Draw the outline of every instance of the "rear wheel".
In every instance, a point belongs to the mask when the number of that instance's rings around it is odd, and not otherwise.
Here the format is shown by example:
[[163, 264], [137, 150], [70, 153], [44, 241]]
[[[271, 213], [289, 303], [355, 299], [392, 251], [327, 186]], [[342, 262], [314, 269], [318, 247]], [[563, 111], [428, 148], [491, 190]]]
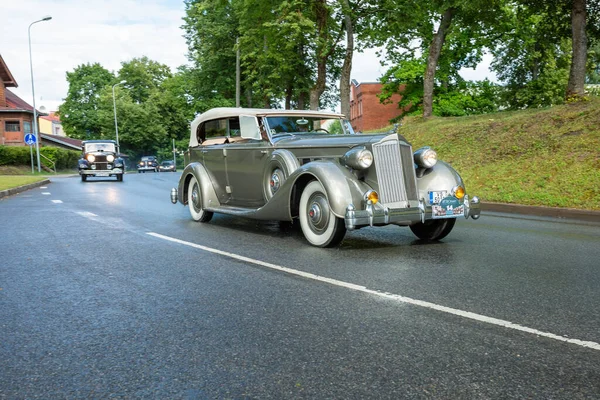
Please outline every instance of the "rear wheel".
[[210, 221], [213, 215], [213, 212], [206, 211], [203, 207], [201, 194], [201, 190], [197, 180], [195, 176], [192, 176], [188, 184], [187, 196], [188, 198], [188, 205], [191, 216], [194, 221], [202, 222], [206, 222]]
[[306, 239], [313, 245], [319, 247], [332, 247], [340, 243], [344, 236], [346, 231], [345, 225], [343, 219], [336, 217], [333, 213], [330, 207], [322, 184], [318, 181], [311, 181], [305, 188], [301, 196], [299, 208], [299, 218], [302, 231]]
[[419, 238], [423, 240], [432, 240], [430, 241], [440, 240], [448, 235], [451, 231], [455, 225], [456, 219], [452, 218], [450, 219], [443, 219], [429, 220], [424, 223], [419, 223], [411, 225], [410, 224], [410, 228], [415, 235]]

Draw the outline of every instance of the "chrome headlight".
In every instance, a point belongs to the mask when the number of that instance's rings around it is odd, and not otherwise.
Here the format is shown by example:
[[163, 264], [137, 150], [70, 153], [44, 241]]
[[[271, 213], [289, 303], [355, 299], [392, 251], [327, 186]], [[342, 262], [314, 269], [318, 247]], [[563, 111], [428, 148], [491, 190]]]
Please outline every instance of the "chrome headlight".
[[437, 162], [437, 154], [434, 150], [429, 147], [423, 147], [414, 152], [414, 161], [419, 167], [430, 168], [434, 166]]
[[89, 162], [94, 162], [95, 160], [95, 156], [92, 154], [88, 154], [87, 157], [86, 157]]
[[349, 151], [344, 155], [343, 160], [344, 164], [349, 166], [354, 169], [367, 169], [372, 165], [373, 161], [373, 156], [372, 152], [363, 147], [357, 147]]
[[109, 154], [108, 156], [107, 154], [107, 161], [109, 162], [113, 162], [115, 158], [114, 156]]

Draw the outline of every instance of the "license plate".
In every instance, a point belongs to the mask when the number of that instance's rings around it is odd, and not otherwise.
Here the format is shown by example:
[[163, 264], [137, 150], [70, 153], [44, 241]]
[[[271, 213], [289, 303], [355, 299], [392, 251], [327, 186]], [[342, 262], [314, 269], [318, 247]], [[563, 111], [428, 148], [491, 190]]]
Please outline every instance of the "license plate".
[[95, 175], [98, 177], [108, 177], [109, 175], [109, 173], [105, 172], [97, 172]]
[[464, 214], [464, 205], [455, 197], [451, 196], [447, 196], [440, 201], [438, 205], [432, 205], [432, 218], [436, 219], [445, 218], [456, 218]]
[[448, 196], [448, 191], [429, 191], [429, 203], [433, 205], [438, 204], [442, 201], [441, 200]]

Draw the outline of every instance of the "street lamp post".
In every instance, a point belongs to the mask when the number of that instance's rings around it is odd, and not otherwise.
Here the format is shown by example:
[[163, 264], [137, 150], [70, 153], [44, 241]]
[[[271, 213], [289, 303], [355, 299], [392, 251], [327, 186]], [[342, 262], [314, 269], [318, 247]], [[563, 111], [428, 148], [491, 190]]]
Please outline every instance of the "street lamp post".
[[121, 81], [112, 86], [112, 91], [113, 101], [114, 113], [115, 129], [116, 137], [117, 149], [120, 149], [119, 142], [118, 130], [117, 115], [116, 107], [115, 92], [115, 87], [121, 84], [125, 84], [127, 82], [124, 80]]
[[46, 16], [39, 20], [33, 22], [29, 25], [28, 30], [29, 53], [30, 63], [31, 80], [33, 101], [33, 111], [34, 119], [33, 117], [34, 127], [34, 133], [36, 138], [36, 142], [37, 164], [38, 172], [41, 172], [41, 168], [39, 148], [39, 139], [37, 119], [37, 113], [35, 101], [35, 95], [34, 82], [32, 61], [31, 40], [31, 36], [30, 32], [31, 30], [31, 26], [39, 22], [48, 21], [53, 18], [50, 16]]

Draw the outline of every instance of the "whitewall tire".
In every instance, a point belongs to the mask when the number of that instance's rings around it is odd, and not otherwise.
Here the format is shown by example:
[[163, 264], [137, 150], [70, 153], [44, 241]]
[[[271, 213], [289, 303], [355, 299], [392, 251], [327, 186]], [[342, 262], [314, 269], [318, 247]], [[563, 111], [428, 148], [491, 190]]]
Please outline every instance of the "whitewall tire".
[[205, 210], [203, 207], [201, 189], [196, 177], [192, 175], [191, 179], [189, 180], [187, 194], [188, 206], [191, 216], [194, 221], [201, 222], [207, 222], [211, 220], [213, 213]]
[[331, 210], [325, 191], [321, 183], [315, 180], [310, 182], [305, 188], [301, 195], [299, 207], [299, 218], [302, 231], [306, 239], [313, 245], [319, 247], [332, 247], [340, 243], [344, 236], [346, 231], [345, 225], [343, 219], [336, 217]]

